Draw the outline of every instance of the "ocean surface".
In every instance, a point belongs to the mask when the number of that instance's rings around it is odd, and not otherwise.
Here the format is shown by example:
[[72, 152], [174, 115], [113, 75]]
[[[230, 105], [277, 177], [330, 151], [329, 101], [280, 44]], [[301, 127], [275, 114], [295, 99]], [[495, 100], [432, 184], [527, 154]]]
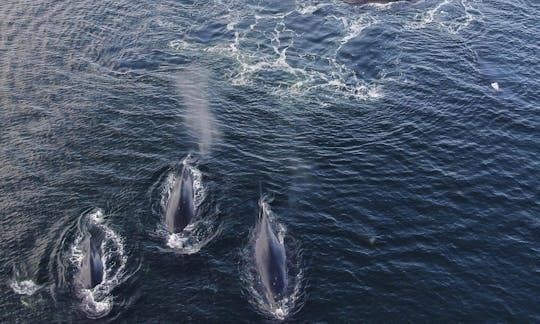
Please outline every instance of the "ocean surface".
[[[73, 322], [172, 323], [243, 323], [285, 321], [302, 323], [453, 322], [540, 322], [540, 2], [533, 0], [427, 0], [380, 5], [353, 6], [337, 0], [276, 1], [224, 0], [99, 0], [1, 0], [0, 15], [0, 323]], [[281, 305], [266, 303], [253, 259], [253, 241], [261, 195], [287, 256], [288, 294]], [[168, 234], [163, 216], [170, 190], [185, 165], [194, 177], [197, 218], [182, 233]], [[81, 286], [82, 242], [90, 227], [101, 231], [105, 280], [91, 290]]]

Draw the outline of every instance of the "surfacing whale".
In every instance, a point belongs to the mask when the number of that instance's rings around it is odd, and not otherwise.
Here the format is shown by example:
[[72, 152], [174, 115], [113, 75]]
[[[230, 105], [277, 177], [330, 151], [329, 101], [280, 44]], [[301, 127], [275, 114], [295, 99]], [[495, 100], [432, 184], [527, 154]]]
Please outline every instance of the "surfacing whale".
[[180, 179], [174, 183], [167, 205], [166, 212], [166, 224], [169, 232], [174, 233], [181, 232], [192, 220], [195, 214], [193, 180], [187, 165], [184, 165]]
[[286, 255], [284, 245], [278, 239], [268, 219], [267, 211], [265, 209], [264, 202], [262, 199], [259, 203], [259, 217], [256, 229], [255, 254], [256, 267], [259, 274], [266, 293], [266, 298], [271, 304], [281, 300], [285, 295], [287, 288], [287, 280]]
[[101, 283], [103, 279], [103, 271], [102, 250], [101, 245], [102, 241], [102, 237], [95, 233], [90, 233], [83, 242], [82, 251], [83, 249], [83, 258], [81, 270], [81, 278], [84, 288], [91, 289]]

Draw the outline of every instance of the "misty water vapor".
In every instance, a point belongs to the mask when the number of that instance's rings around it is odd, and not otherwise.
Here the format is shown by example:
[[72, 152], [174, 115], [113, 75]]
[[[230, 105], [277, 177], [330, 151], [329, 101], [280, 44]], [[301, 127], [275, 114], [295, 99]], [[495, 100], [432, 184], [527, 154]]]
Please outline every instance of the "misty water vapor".
[[214, 142], [219, 135], [216, 119], [211, 110], [208, 98], [209, 71], [203, 67], [196, 65], [190, 65], [180, 72], [176, 78], [176, 82], [178, 90], [182, 97], [185, 109], [184, 114], [185, 123], [194, 137], [195, 135], [199, 148], [199, 152], [202, 156], [208, 154]]

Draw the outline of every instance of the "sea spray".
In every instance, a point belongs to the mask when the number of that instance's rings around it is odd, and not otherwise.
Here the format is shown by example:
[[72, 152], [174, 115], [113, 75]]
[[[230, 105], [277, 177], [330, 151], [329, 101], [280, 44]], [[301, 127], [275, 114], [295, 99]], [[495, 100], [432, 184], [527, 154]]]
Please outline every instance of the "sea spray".
[[208, 98], [209, 71], [203, 67], [192, 64], [183, 69], [176, 77], [176, 82], [178, 90], [182, 97], [185, 110], [184, 115], [185, 124], [196, 138], [199, 148], [199, 152], [201, 156], [208, 154], [213, 144], [219, 133], [218, 130], [216, 120], [211, 110]]

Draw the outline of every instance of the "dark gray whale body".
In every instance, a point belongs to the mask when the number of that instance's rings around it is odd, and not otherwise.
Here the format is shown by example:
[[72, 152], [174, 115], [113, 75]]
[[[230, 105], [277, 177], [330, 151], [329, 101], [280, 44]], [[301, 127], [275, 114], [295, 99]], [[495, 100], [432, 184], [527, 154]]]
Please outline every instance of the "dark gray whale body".
[[269, 221], [262, 202], [260, 202], [259, 218], [256, 230], [255, 253], [255, 258], [257, 270], [260, 276], [263, 285], [266, 291], [266, 296], [269, 302], [273, 303], [280, 300], [285, 296], [287, 288], [287, 280], [286, 255], [284, 246], [279, 241]]
[[102, 239], [99, 235], [93, 234], [89, 234], [83, 242], [83, 258], [81, 272], [81, 278], [84, 288], [89, 289], [93, 288], [102, 282], [103, 278], [103, 272], [102, 251], [101, 247]]
[[176, 181], [173, 187], [167, 204], [166, 215], [166, 224], [169, 232], [174, 233], [181, 232], [191, 221], [195, 215], [194, 196], [193, 180], [190, 172], [185, 165], [182, 171], [180, 180]]

